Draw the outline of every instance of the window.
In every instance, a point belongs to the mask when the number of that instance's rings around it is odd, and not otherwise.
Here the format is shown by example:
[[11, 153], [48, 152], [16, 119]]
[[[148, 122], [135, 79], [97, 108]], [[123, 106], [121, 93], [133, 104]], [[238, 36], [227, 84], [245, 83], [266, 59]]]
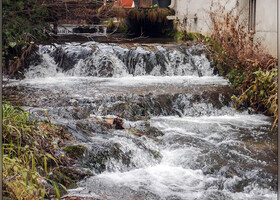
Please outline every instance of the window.
[[249, 20], [248, 24], [249, 32], [255, 32], [256, 20], [256, 0], [249, 0]]

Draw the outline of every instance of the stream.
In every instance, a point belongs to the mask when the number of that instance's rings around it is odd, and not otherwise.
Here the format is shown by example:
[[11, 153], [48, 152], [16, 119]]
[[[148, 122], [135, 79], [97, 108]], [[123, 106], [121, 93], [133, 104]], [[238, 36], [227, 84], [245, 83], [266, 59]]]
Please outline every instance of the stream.
[[[272, 119], [260, 114], [249, 114], [247, 109], [240, 111], [235, 110], [231, 98], [234, 91], [230, 88], [227, 80], [217, 75], [216, 67], [207, 55], [207, 51], [201, 44], [180, 46], [174, 43], [160, 44], [125, 44], [88, 42], [82, 43], [40, 45], [37, 53], [31, 61], [25, 72], [25, 80], [10, 80], [6, 86], [11, 94], [23, 100], [24, 109], [41, 118], [45, 118], [47, 112], [54, 122], [65, 125], [79, 143], [88, 149], [79, 159], [79, 167], [91, 170], [94, 175], [86, 178], [79, 182], [79, 188], [71, 189], [67, 195], [89, 199], [112, 200], [243, 200], [277, 200], [277, 131], [271, 131]], [[111, 121], [117, 118], [121, 119], [123, 123], [120, 128], [114, 127]]]

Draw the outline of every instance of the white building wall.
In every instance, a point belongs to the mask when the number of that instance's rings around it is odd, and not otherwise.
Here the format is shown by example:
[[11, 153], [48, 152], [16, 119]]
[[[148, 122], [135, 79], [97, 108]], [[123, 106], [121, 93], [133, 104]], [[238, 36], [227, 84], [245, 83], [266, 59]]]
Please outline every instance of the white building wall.
[[267, 50], [272, 56], [276, 57], [277, 55], [277, 0], [257, 0], [256, 7], [256, 29], [255, 40], [257, 40], [261, 41], [261, 43]]
[[[174, 5], [175, 12], [177, 17], [180, 21], [182, 24], [184, 19], [187, 19], [186, 26], [187, 31], [195, 32], [199, 32], [203, 34], [207, 35], [211, 34], [212, 25], [209, 16], [209, 14], [211, 6], [211, 0], [175, 0], [175, 7]], [[227, 1], [226, 8], [226, 9], [230, 10], [229, 9], [236, 5], [236, 0], [229, 0], [231, 1]], [[218, 0], [214, 0], [214, 6], [216, 1], [220, 1]], [[196, 17], [196, 20], [194, 20], [194, 17]]]
[[[211, 24], [209, 24], [209, 17], [207, 12], [209, 11], [210, 6], [211, 2], [206, 0], [177, 0], [174, 8], [177, 16], [181, 24], [185, 18], [186, 19], [187, 19], [186, 23], [186, 27], [187, 31], [195, 32], [199, 32], [203, 34], [209, 34], [209, 32]], [[197, 20], [194, 19], [195, 15], [197, 18]]]
[[[256, 0], [256, 31], [254, 39], [256, 41], [260, 41], [263, 46], [272, 56], [276, 57], [277, 53], [277, 0]], [[185, 23], [185, 30], [192, 32], [199, 32], [205, 35], [210, 35], [212, 30], [211, 23], [209, 16], [209, 13], [211, 5], [211, 0], [174, 0], [175, 2], [174, 9], [177, 17], [181, 23]], [[239, 0], [239, 7], [236, 13], [242, 13], [241, 19], [248, 22], [249, 14], [249, 0]], [[229, 9], [235, 6], [237, 0], [221, 0], [221, 2], [227, 2], [226, 8]], [[196, 16], [196, 20], [194, 19]]]

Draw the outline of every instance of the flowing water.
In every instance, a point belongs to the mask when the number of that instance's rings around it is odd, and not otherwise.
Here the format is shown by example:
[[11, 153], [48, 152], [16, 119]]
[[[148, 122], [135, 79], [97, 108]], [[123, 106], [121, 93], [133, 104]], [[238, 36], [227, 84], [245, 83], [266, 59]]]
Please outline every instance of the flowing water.
[[[79, 143], [87, 147], [87, 151], [80, 159], [80, 167], [88, 168], [96, 174], [79, 182], [80, 188], [70, 190], [70, 195], [95, 199], [126, 200], [202, 200], [211, 199], [240, 200], [249, 199], [253, 200], [276, 199], [277, 187], [277, 161], [276, 132], [271, 131], [271, 118], [258, 114], [248, 115], [248, 111], [236, 111], [231, 100], [232, 90], [225, 79], [216, 75], [216, 70], [203, 47], [199, 45], [180, 47], [175, 44], [162, 45], [158, 44], [147, 45], [121, 44], [103, 44], [91, 42], [82, 44], [74, 43], [39, 46], [38, 57], [25, 72], [25, 79], [20, 81], [11, 81], [7, 86], [11, 92], [24, 100], [25, 109], [40, 117], [45, 117], [45, 110], [53, 117], [53, 121], [67, 126]], [[123, 118], [124, 123], [122, 129], [113, 128], [108, 122], [117, 117]]]

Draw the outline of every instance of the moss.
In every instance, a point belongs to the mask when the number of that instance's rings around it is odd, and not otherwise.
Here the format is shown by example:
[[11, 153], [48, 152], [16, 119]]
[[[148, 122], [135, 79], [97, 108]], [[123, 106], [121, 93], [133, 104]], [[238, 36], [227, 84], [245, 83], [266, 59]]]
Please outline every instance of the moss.
[[162, 156], [158, 151], [151, 151], [155, 159], [159, 159], [163, 157]]
[[67, 154], [70, 157], [74, 159], [76, 159], [83, 155], [87, 148], [88, 147], [86, 147], [82, 145], [70, 145], [72, 146], [68, 146], [63, 149]]
[[128, 31], [128, 27], [122, 20], [119, 25], [119, 28], [120, 32], [125, 33], [129, 32]]
[[181, 31], [175, 30], [173, 30], [167, 33], [168, 37], [171, 37], [175, 39], [173, 40], [180, 41], [189, 41], [200, 42], [205, 40], [205, 36], [200, 33], [194, 32]]
[[60, 171], [58, 170], [54, 171], [50, 176], [49, 179], [62, 184], [67, 188], [70, 189], [77, 188], [78, 186], [76, 182], [70, 178]]
[[90, 170], [82, 169], [71, 167], [61, 167], [60, 169], [61, 173], [62, 173], [66, 176], [73, 180], [78, 181], [79, 181], [85, 178], [86, 177], [90, 176], [94, 176], [94, 175]]

